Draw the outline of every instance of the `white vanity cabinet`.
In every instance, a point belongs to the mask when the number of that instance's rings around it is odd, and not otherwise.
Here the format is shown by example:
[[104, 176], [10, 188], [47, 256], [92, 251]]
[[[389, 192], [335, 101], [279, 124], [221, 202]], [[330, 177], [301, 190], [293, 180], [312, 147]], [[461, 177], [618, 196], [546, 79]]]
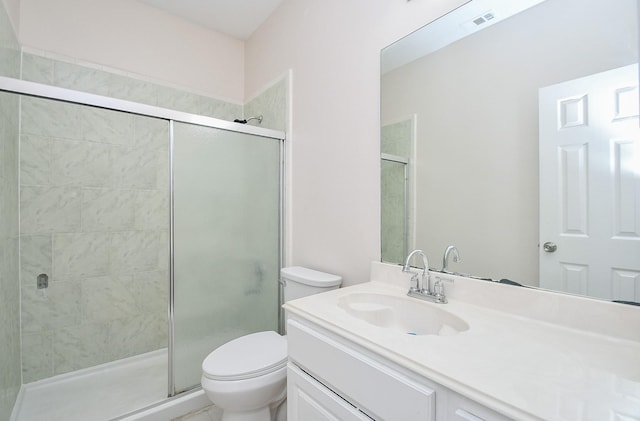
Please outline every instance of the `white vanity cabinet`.
[[508, 419], [439, 385], [396, 365], [385, 359], [309, 322], [289, 318], [287, 325], [289, 361], [287, 383], [288, 421], [363, 420], [414, 421], [447, 420], [472, 421], [502, 421]]
[[448, 421], [509, 421], [510, 419], [495, 412], [483, 406], [452, 391], [447, 391], [446, 396], [446, 415], [442, 418]]
[[290, 362], [287, 368], [287, 393], [288, 397], [287, 404], [287, 420], [324, 421], [370, 421], [371, 419], [357, 408]]

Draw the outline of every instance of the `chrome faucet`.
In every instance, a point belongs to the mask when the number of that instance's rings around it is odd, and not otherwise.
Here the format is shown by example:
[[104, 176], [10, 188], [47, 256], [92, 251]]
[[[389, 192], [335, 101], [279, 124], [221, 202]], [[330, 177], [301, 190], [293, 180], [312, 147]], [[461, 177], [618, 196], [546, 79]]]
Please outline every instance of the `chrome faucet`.
[[[403, 267], [402, 271], [405, 272], [412, 273], [413, 275], [411, 279], [412, 283], [415, 281], [417, 285], [415, 287], [411, 286], [410, 291], [421, 293], [427, 291], [425, 292], [430, 292], [430, 288], [429, 275], [428, 271], [429, 269], [428, 259], [425, 253], [421, 250], [416, 249], [411, 252], [408, 256]], [[410, 269], [410, 264], [412, 257], [417, 254], [422, 257], [423, 266], [423, 270], [421, 278], [418, 278], [418, 272], [415, 272]], [[426, 289], [422, 289], [425, 283], [425, 276], [427, 281], [426, 284]]]
[[443, 260], [443, 264], [442, 271], [444, 273], [453, 273], [448, 269], [448, 265], [449, 255], [452, 254], [453, 256], [453, 261], [456, 262], [461, 262], [462, 260], [460, 256], [460, 254], [456, 246], [450, 245], [445, 249]]
[[[432, 291], [430, 281], [429, 266], [426, 254], [420, 250], [414, 250], [409, 255], [406, 260], [402, 270], [405, 272], [412, 273], [411, 283], [412, 283], [407, 294], [408, 296], [443, 304], [448, 302], [447, 301], [442, 281], [454, 282], [451, 279], [436, 277], [436, 282]], [[410, 267], [411, 259], [417, 254], [422, 257], [423, 265], [423, 269], [421, 277], [419, 278], [419, 272], [412, 271]], [[415, 280], [415, 287], [412, 285]]]

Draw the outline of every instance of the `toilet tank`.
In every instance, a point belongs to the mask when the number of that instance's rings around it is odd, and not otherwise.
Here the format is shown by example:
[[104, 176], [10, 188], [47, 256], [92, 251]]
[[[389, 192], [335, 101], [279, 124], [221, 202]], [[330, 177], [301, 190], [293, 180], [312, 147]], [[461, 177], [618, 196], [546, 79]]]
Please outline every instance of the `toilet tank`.
[[295, 299], [335, 289], [339, 287], [343, 279], [339, 276], [318, 271], [298, 266], [281, 268], [281, 280], [283, 284], [285, 302]]

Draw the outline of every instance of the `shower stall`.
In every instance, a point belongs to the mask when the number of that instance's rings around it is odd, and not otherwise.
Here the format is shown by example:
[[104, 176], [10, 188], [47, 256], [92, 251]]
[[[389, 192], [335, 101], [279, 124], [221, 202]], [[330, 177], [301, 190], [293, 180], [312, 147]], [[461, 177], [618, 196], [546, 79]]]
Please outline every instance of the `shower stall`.
[[381, 130], [381, 158], [381, 258], [383, 262], [403, 264], [410, 250], [414, 248], [414, 220], [415, 174], [416, 169], [414, 164], [416, 123], [417, 117], [414, 115], [399, 121], [382, 125]]
[[381, 236], [382, 242], [381, 255], [382, 261], [392, 263], [402, 263], [409, 254], [408, 223], [409, 201], [409, 189], [408, 162], [406, 158], [381, 153]]
[[[20, 283], [15, 292], [19, 306], [4, 307], [2, 316], [19, 322], [19, 335], [11, 338], [11, 353], [19, 346], [22, 390], [15, 404], [13, 419], [112, 419], [196, 389], [200, 381], [200, 365], [205, 356], [219, 345], [241, 335], [264, 330], [279, 330], [279, 270], [282, 264], [282, 201], [284, 133], [157, 107], [3, 77], [0, 81], [4, 175], [0, 207], [5, 228], [2, 235], [3, 263], [13, 264]], [[5, 164], [13, 156], [13, 166]]]

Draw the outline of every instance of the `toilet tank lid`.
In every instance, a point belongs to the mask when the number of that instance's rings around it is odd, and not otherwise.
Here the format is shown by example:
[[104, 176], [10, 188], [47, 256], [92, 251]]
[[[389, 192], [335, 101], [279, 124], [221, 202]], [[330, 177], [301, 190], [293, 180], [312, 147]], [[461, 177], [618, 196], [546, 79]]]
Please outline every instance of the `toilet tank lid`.
[[281, 274], [282, 278], [303, 284], [315, 287], [333, 287], [341, 284], [342, 280], [340, 276], [322, 272], [299, 266], [295, 266], [293, 267], [286, 267], [281, 269]]

